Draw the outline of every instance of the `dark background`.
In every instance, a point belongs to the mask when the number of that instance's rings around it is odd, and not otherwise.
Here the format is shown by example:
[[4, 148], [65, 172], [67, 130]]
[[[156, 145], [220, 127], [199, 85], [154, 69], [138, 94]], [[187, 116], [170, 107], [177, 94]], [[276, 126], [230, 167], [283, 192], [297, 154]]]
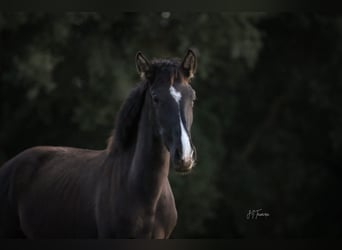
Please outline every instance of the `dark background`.
[[[170, 177], [178, 209], [179, 219], [172, 238], [261, 238], [340, 237], [342, 233], [341, 179], [342, 171], [342, 16], [312, 13], [302, 14], [276, 13], [194, 13], [154, 12], [150, 13], [115, 13], [111, 14], [87, 13], [48, 14], [44, 13], [0, 13], [0, 165], [26, 148], [38, 145], [57, 145], [103, 149], [114, 125], [115, 116], [121, 104], [139, 80], [135, 67], [134, 56], [140, 49], [147, 57], [183, 57], [189, 47], [199, 50], [198, 70], [192, 85], [198, 94], [194, 109], [194, 121], [192, 136], [198, 151], [198, 163], [191, 175], [183, 176], [172, 173]], [[271, 216], [251, 220], [246, 218], [248, 210], [261, 209]]]

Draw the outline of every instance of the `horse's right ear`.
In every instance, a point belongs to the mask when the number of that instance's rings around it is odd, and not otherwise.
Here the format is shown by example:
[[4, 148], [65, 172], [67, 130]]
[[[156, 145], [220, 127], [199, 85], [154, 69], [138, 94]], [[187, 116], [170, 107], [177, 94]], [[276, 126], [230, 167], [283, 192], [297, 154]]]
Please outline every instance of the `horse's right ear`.
[[197, 65], [197, 58], [195, 53], [192, 49], [188, 49], [188, 51], [182, 62], [181, 66], [186, 77], [192, 78], [194, 75], [196, 71]]
[[136, 55], [136, 67], [138, 72], [142, 79], [143, 78], [146, 76], [146, 71], [147, 73], [150, 69], [151, 65], [148, 59], [139, 51]]

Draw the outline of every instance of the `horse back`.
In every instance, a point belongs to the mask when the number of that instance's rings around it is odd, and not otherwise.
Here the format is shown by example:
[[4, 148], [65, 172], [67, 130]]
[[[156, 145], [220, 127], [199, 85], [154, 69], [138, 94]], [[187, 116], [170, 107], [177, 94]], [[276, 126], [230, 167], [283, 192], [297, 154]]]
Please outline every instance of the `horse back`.
[[[96, 236], [96, 229], [94, 211], [95, 202], [96, 184], [94, 180], [98, 180], [95, 176], [100, 174], [100, 169], [104, 156], [104, 151], [96, 151], [72, 148], [58, 147], [35, 147], [26, 150], [7, 162], [0, 169], [0, 205], [0, 216], [13, 219], [5, 219], [13, 224], [17, 223], [26, 237], [92, 237]], [[9, 229], [1, 229], [6, 226], [7, 222], [2, 226], [0, 221], [0, 233]]]

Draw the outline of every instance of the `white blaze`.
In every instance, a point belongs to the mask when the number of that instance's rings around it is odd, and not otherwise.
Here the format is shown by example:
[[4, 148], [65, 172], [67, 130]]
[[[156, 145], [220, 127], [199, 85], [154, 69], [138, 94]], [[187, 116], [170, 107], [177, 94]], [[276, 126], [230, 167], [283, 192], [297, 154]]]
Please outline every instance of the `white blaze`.
[[180, 92], [176, 91], [176, 90], [172, 85], [170, 88], [170, 93], [173, 98], [174, 98], [178, 105], [179, 111], [179, 118], [181, 130], [181, 134], [182, 150], [182, 159], [186, 161], [190, 161], [192, 158], [192, 150], [190, 140], [188, 135], [183, 124], [180, 113], [179, 101], [181, 100], [182, 96]]
[[181, 98], [182, 97], [180, 92], [176, 91], [176, 90], [172, 85], [170, 88], [170, 93], [173, 98], [174, 98], [178, 105], [179, 105], [179, 102]]

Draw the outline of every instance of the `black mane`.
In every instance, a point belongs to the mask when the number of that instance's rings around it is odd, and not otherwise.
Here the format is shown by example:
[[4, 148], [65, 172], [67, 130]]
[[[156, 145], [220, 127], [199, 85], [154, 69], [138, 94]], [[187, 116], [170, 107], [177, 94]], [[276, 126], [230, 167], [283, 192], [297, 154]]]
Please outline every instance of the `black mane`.
[[108, 147], [110, 151], [114, 150], [123, 149], [127, 148], [131, 143], [136, 136], [139, 119], [144, 100], [145, 94], [147, 87], [147, 82], [140, 82], [137, 87], [133, 89], [121, 107], [118, 114], [116, 118], [116, 125], [113, 131], [112, 135], [109, 139], [108, 143]]

